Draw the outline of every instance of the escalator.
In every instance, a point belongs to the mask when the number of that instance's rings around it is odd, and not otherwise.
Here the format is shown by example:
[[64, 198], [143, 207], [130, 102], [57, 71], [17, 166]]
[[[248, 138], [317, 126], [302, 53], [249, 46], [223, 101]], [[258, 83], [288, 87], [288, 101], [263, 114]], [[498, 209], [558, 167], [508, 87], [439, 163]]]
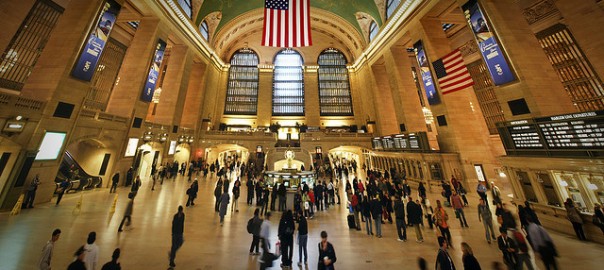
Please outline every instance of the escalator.
[[59, 184], [66, 178], [70, 179], [70, 183], [67, 191], [73, 190], [74, 191], [78, 191], [100, 187], [101, 187], [102, 183], [102, 178], [99, 176], [94, 176], [87, 173], [79, 164], [68, 151], [66, 151], [61, 162], [58, 173], [55, 179], [57, 186], [55, 193], [59, 191]]

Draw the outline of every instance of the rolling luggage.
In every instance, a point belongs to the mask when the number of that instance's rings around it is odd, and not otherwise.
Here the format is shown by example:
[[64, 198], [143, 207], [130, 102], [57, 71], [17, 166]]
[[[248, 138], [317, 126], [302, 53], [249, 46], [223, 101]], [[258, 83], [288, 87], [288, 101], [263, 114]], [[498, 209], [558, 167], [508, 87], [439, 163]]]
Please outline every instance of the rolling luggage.
[[347, 216], [347, 220], [349, 229], [356, 229], [356, 227], [354, 215], [351, 214]]

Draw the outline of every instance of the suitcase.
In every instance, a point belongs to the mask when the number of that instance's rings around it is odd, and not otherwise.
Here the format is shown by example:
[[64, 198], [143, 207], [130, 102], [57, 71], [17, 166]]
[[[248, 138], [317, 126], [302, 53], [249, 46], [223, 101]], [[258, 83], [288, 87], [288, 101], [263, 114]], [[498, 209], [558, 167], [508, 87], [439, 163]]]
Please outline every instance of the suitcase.
[[356, 227], [354, 215], [353, 216], [352, 214], [347, 216], [347, 220], [349, 229], [356, 229]]

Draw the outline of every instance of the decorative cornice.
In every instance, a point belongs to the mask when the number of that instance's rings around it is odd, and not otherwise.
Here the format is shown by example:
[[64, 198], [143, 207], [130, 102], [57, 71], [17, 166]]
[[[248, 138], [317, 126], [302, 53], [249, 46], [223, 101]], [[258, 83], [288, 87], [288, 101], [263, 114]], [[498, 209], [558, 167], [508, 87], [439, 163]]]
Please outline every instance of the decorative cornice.
[[549, 16], [550, 15], [559, 11], [555, 4], [555, 0], [543, 0], [539, 2], [528, 8], [524, 9], [523, 14], [528, 23], [532, 24], [540, 20]]

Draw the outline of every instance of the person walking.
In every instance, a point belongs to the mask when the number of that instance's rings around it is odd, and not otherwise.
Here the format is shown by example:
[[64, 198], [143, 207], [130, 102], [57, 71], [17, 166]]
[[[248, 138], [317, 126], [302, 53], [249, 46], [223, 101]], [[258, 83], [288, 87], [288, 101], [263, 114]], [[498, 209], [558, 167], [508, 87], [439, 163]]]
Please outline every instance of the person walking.
[[407, 240], [407, 236], [405, 220], [405, 207], [399, 195], [396, 195], [395, 198], [394, 205], [394, 209], [396, 225], [398, 236], [398, 241], [406, 242]]
[[110, 189], [110, 193], [112, 193], [116, 192], [117, 187], [120, 179], [120, 174], [119, 170], [113, 175], [112, 180], [112, 184]]
[[528, 248], [528, 244], [526, 239], [522, 232], [514, 228], [510, 228], [509, 231], [511, 233], [510, 238], [512, 238], [516, 244], [517, 248], [516, 251], [517, 262], [515, 266], [515, 270], [516, 269], [522, 270], [525, 263], [527, 267], [530, 270], [534, 269]]
[[491, 193], [493, 198], [493, 202], [494, 204], [501, 203], [503, 202], [501, 198], [501, 192], [498, 186], [497, 187], [493, 181], [491, 183]]
[[535, 223], [530, 216], [526, 218], [529, 224], [527, 227], [527, 233], [530, 240], [530, 244], [535, 252], [540, 254], [540, 257], [547, 270], [553, 269], [556, 270], [558, 269], [556, 259], [554, 258], [558, 256], [558, 254], [552, 239], [545, 229], [541, 226]]
[[318, 270], [335, 270], [334, 265], [337, 259], [334, 247], [331, 243], [327, 241], [328, 235], [326, 231], [322, 231], [320, 234], [321, 238], [321, 242], [318, 245], [319, 251]]
[[253, 204], [253, 200], [255, 189], [253, 178], [248, 177], [248, 180], [246, 181], [247, 195], [247, 199], [246, 201], [248, 205], [252, 205]]
[[491, 243], [491, 240], [496, 240], [496, 239], [493, 227], [493, 221], [492, 214], [489, 207], [487, 206], [483, 198], [479, 199], [478, 212], [478, 216], [479, 222], [482, 222], [485, 229], [485, 235], [486, 239], [489, 244]]
[[215, 203], [215, 212], [219, 212], [219, 206], [223, 188], [223, 182], [222, 178], [219, 178], [216, 184], [215, 191], [214, 189]]
[[378, 193], [376, 194], [374, 198], [369, 202], [371, 213], [371, 215], [374, 221], [376, 229], [376, 235], [379, 239], [380, 238], [382, 237], [381, 232], [382, 212], [383, 211], [381, 202], [380, 202]]
[[461, 245], [462, 253], [463, 253], [462, 257], [463, 267], [464, 265], [464, 270], [481, 270], [480, 264], [479, 264], [478, 260], [474, 257], [472, 249], [466, 242], [462, 242]]
[[90, 232], [87, 239], [87, 242], [84, 246], [86, 254], [84, 261], [87, 270], [95, 270], [99, 269], [97, 267], [99, 255], [99, 249], [98, 245], [95, 244], [96, 238], [96, 232]]
[[[439, 236], [438, 239], [439, 248], [436, 261], [435, 268], [437, 270], [454, 270], [456, 269], [452, 259], [448, 253], [447, 251], [448, 247], [448, 240], [441, 236]], [[437, 203], [439, 202], [437, 199]]]
[[359, 201], [360, 195], [361, 194], [354, 193], [351, 197], [351, 205], [353, 210], [354, 218], [355, 218], [356, 230], [360, 231], [361, 230], [360, 219], [361, 206]]
[[142, 184], [141, 180], [139, 175], [137, 175], [133, 182], [131, 189], [131, 193], [133, 194], [133, 199], [135, 198]]
[[188, 196], [187, 202], [186, 203], [186, 207], [193, 206], [194, 204], [194, 200], [197, 195], [197, 191], [198, 189], [196, 186], [196, 182], [193, 182], [187, 190], [186, 193]]
[[116, 248], [113, 252], [111, 261], [104, 264], [101, 270], [121, 270], [121, 266], [118, 260], [120, 256], [121, 251], [120, 248]]
[[583, 221], [581, 217], [581, 215], [579, 211], [576, 207], [574, 202], [571, 198], [567, 198], [567, 199], [564, 204], [567, 213], [567, 217], [568, 219], [572, 224], [574, 230], [579, 240], [583, 241], [587, 241], [583, 228]]
[[263, 189], [262, 194], [261, 192], [260, 207], [261, 207], [260, 214], [261, 216], [268, 211], [269, 203], [270, 191], [268, 185], [266, 185]]
[[130, 167], [127, 172], [126, 177], [126, 181], [125, 186], [130, 186], [132, 183], [133, 179], [133, 175], [134, 171], [133, 167]]
[[27, 187], [27, 192], [25, 197], [25, 201], [23, 203], [23, 207], [21, 208], [33, 208], [34, 206], [34, 202], [38, 186], [40, 185], [39, 174], [36, 174], [34, 178], [32, 179], [28, 188]]
[[287, 192], [287, 190], [284, 184], [282, 182], [279, 186], [278, 191], [279, 202], [279, 206], [278, 210], [281, 211], [286, 211], [287, 207], [286, 205], [286, 201], [287, 197], [286, 198]]
[[174, 216], [172, 222], [172, 243], [171, 248], [169, 254], [169, 267], [176, 267], [174, 260], [175, 260], [177, 250], [181, 247], [184, 241], [183, 235], [184, 233], [184, 227], [185, 215], [183, 212], [183, 207], [180, 205], [177, 212]]
[[298, 266], [302, 266], [302, 257], [304, 254], [304, 264], [307, 265], [308, 257], [307, 251], [308, 229], [307, 219], [302, 214], [298, 214], [298, 239], [299, 259]]
[[262, 251], [262, 255], [259, 260], [260, 264], [260, 270], [264, 270], [268, 267], [272, 266], [273, 261], [276, 259], [274, 254], [270, 253], [270, 232], [272, 227], [272, 223], [270, 221], [271, 216], [271, 212], [267, 212], [263, 221], [261, 225], [260, 234], [260, 240]]
[[432, 230], [433, 228], [433, 217], [434, 211], [428, 199], [426, 198], [421, 200], [421, 207], [423, 215], [426, 219], [430, 229]]
[[407, 204], [407, 213], [408, 217], [407, 217], [409, 225], [414, 227], [416, 235], [416, 241], [419, 243], [423, 242], [422, 223], [422, 217], [423, 215], [421, 206], [414, 202], [411, 196], [409, 196], [408, 199], [409, 200]]
[[451, 236], [448, 223], [448, 215], [445, 210], [442, 206], [440, 200], [436, 200], [437, 206], [434, 215], [434, 219], [440, 231], [442, 236], [446, 239], [448, 246], [452, 246], [451, 241]]
[[282, 216], [278, 228], [278, 236], [281, 243], [282, 264], [281, 266], [285, 268], [291, 268], [292, 263], [293, 251], [293, 236], [295, 229], [295, 227], [292, 210], [287, 210]]
[[488, 206], [487, 193], [486, 182], [482, 181], [479, 181], [477, 185], [477, 189], [476, 190], [480, 198], [484, 200]]
[[219, 211], [220, 221], [220, 225], [223, 226], [224, 222], [224, 216], [226, 215], [228, 207], [228, 205], [230, 201], [230, 195], [227, 193], [229, 192], [224, 192], [223, 194], [222, 192], [219, 202]]
[[128, 196], [129, 199], [128, 204], [124, 213], [124, 216], [119, 226], [118, 231], [118, 232], [122, 232], [123, 230], [123, 226], [126, 220], [126, 219], [128, 220], [127, 225], [128, 226], [130, 226], [131, 222], [131, 218], [133, 211], [133, 206], [134, 194], [132, 193], [131, 192]]
[[59, 185], [59, 192], [57, 197], [56, 206], [58, 206], [63, 196], [67, 191], [69, 188], [70, 180], [67, 178], [65, 178]]
[[453, 191], [450, 199], [452, 206], [455, 210], [456, 216], [460, 221], [461, 226], [463, 229], [464, 225], [467, 229], [469, 227], [467, 223], [463, 209], [464, 205], [462, 202], [461, 197], [458, 195], [456, 191]]
[[247, 226], [248, 233], [252, 234], [253, 237], [249, 252], [250, 255], [258, 255], [259, 253], [260, 231], [263, 221], [260, 217], [260, 209], [256, 208], [254, 212], [254, 216], [248, 221], [248, 225]]
[[418, 194], [421, 199], [425, 199], [426, 197], [426, 189], [423, 182], [420, 182], [418, 188]]
[[517, 247], [515, 242], [511, 238], [507, 236], [507, 229], [501, 226], [500, 231], [500, 236], [497, 237], [498, 246], [501, 251], [503, 256], [503, 260], [508, 270], [512, 270], [516, 269], [516, 265], [518, 260], [517, 255]]
[[38, 264], [40, 270], [50, 270], [51, 268], [51, 262], [54, 246], [55, 243], [59, 240], [61, 232], [61, 230], [57, 228], [52, 233], [51, 239], [48, 241], [42, 250], [42, 254], [40, 260]]
[[238, 207], [238, 199], [240, 196], [240, 187], [241, 183], [238, 177], [235, 182], [233, 184], [232, 190], [233, 198], [233, 202], [231, 206], [231, 212], [236, 211], [234, 212], [239, 212]]
[[74, 256], [77, 258], [68, 266], [67, 270], [87, 270], [86, 266], [84, 262], [86, 254], [86, 251], [83, 245], [75, 252]]

